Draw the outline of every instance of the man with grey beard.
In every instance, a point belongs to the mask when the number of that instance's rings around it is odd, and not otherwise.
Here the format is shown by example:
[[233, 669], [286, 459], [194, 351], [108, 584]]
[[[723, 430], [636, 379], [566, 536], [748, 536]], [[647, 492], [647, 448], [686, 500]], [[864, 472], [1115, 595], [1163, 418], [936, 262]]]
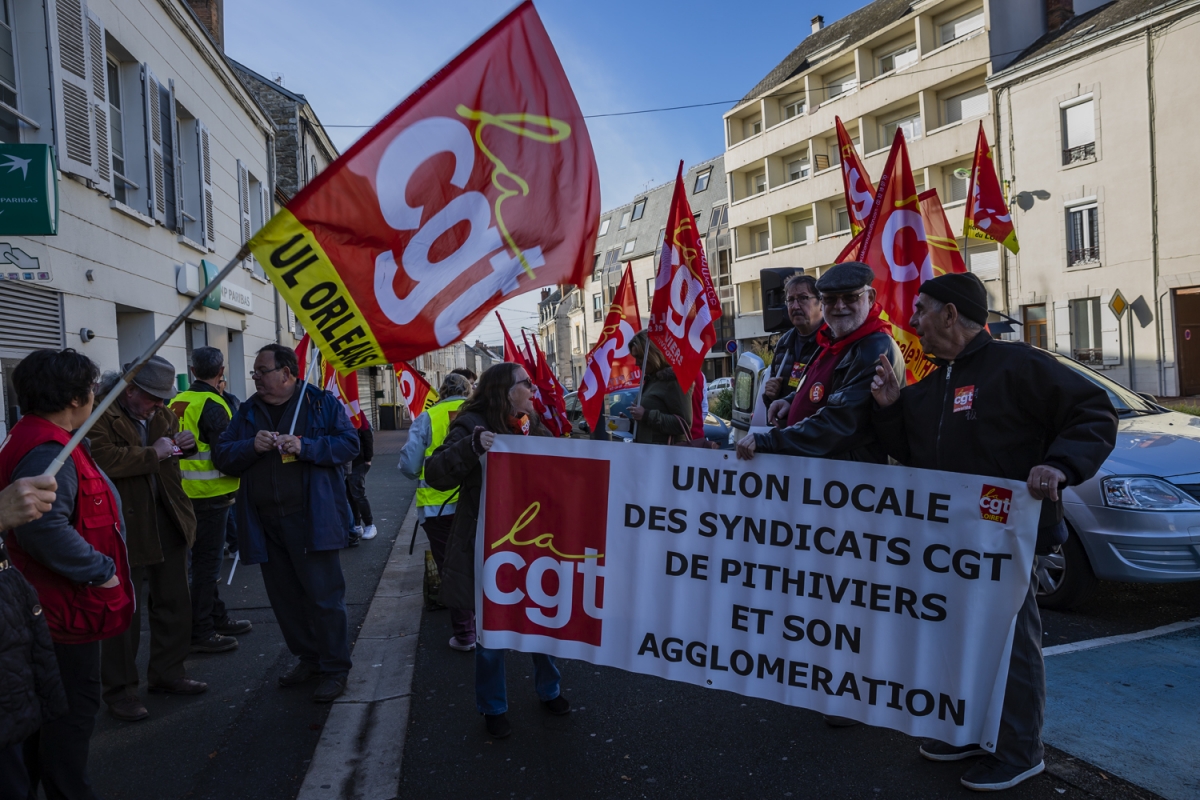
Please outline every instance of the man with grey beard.
[[811, 362], [805, 367], [794, 395], [773, 402], [768, 411], [768, 421], [776, 427], [766, 433], [750, 434], [737, 443], [738, 458], [748, 460], [757, 452], [880, 463], [886, 463], [886, 455], [878, 444], [870, 421], [873, 405], [871, 386], [881, 354], [895, 367], [898, 382], [904, 384], [904, 360], [891, 334], [891, 324], [880, 318], [881, 309], [876, 303], [872, 268], [859, 262], [847, 262], [828, 268], [816, 283], [826, 324], [816, 333], [820, 348]]

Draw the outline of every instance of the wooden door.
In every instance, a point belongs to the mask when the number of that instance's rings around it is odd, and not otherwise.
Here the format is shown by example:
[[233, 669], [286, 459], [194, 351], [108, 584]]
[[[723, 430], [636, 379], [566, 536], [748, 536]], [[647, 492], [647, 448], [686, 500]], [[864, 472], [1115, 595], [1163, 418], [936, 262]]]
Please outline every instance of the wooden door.
[[1184, 396], [1200, 395], [1200, 287], [1176, 290], [1174, 298], [1177, 358], [1180, 380], [1180, 394]]

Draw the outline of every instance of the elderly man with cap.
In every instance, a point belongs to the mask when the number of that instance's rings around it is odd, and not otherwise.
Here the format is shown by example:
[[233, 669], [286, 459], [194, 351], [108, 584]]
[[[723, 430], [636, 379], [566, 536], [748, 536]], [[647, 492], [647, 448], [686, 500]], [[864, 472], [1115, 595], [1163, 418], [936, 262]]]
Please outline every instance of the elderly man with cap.
[[[163, 405], [175, 396], [175, 369], [165, 358], [153, 356], [89, 432], [94, 460], [113, 482], [121, 498], [132, 583], [138, 599], [132, 622], [123, 634], [104, 640], [101, 650], [101, 675], [104, 699], [112, 715], [127, 722], [146, 718], [149, 713], [138, 695], [139, 677], [137, 662], [143, 604], [148, 606], [151, 637], [148, 682], [150, 692], [189, 695], [205, 692], [208, 684], [188, 678], [183, 664], [191, 645], [191, 602], [188, 581], [187, 554], [195, 539], [196, 521], [191, 502], [183, 489], [179, 458], [198, 450], [194, 435], [179, 428], [177, 416]], [[110, 374], [99, 391], [105, 394], [118, 378]], [[148, 587], [149, 603], [144, 603], [143, 584]]]
[[[940, 367], [916, 384], [902, 388], [889, 360], [881, 355], [871, 390], [877, 405], [872, 424], [888, 454], [907, 466], [1025, 481], [1030, 495], [1041, 503], [1036, 552], [1042, 556], [1064, 541], [1068, 533], [1062, 519], [1061, 487], [1079, 484], [1094, 475], [1114, 448], [1118, 422], [1106, 393], [1079, 372], [1063, 365], [1046, 352], [1023, 343], [994, 341], [985, 329], [988, 312], [984, 285], [973, 273], [943, 275], [922, 283], [911, 322], [925, 351]], [[1035, 565], [1024, 604], [1017, 615], [999, 733], [993, 756], [975, 744], [956, 746], [933, 740], [919, 750], [930, 761], [953, 761], [984, 755], [960, 780], [969, 790], [988, 791], [1007, 789], [1044, 770], [1041, 734], [1046, 693]]]
[[883, 463], [886, 459], [876, 442], [870, 420], [872, 407], [871, 384], [881, 355], [897, 365], [897, 379], [903, 381], [903, 360], [891, 333], [891, 324], [880, 318], [881, 308], [875, 303], [874, 274], [871, 268], [859, 262], [847, 262], [828, 268], [816, 283], [826, 324], [816, 332], [819, 350], [801, 373], [796, 391], [786, 398], [774, 401], [768, 411], [768, 420], [779, 427], [766, 433], [750, 434], [737, 443], [737, 454], [740, 459], [752, 459], [755, 452]]

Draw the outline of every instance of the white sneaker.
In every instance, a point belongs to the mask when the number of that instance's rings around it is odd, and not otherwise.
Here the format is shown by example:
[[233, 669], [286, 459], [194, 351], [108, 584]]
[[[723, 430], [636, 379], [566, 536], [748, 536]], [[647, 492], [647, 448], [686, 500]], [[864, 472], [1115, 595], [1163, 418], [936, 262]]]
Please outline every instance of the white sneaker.
[[377, 535], [377, 528], [373, 523], [364, 527], [360, 527], [360, 531], [362, 531], [362, 538], [365, 540], [369, 540], [373, 538]]
[[364, 529], [362, 525], [353, 525], [351, 529], [352, 531], [362, 537], [364, 533]]
[[453, 636], [449, 641], [449, 647], [455, 650], [465, 652], [469, 652], [474, 650], [476, 646], [474, 642], [467, 644], [463, 644], [458, 640], [457, 636]]

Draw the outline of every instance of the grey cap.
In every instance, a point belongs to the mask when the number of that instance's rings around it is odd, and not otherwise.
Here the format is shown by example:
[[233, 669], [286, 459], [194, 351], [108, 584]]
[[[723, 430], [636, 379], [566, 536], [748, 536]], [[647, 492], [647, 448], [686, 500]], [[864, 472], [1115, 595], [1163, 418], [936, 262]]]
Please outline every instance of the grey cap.
[[[176, 377], [175, 369], [171, 363], [160, 356], [155, 355], [151, 357], [134, 378], [132, 383], [139, 388], [154, 396], [163, 400], [173, 399], [177, 392], [175, 383]], [[123, 366], [123, 371], [128, 371], [133, 362]]]
[[850, 292], [861, 288], [870, 286], [874, 279], [874, 272], [870, 267], [863, 263], [855, 261], [850, 261], [837, 264], [825, 270], [817, 281], [816, 286], [818, 292], [825, 293]]

